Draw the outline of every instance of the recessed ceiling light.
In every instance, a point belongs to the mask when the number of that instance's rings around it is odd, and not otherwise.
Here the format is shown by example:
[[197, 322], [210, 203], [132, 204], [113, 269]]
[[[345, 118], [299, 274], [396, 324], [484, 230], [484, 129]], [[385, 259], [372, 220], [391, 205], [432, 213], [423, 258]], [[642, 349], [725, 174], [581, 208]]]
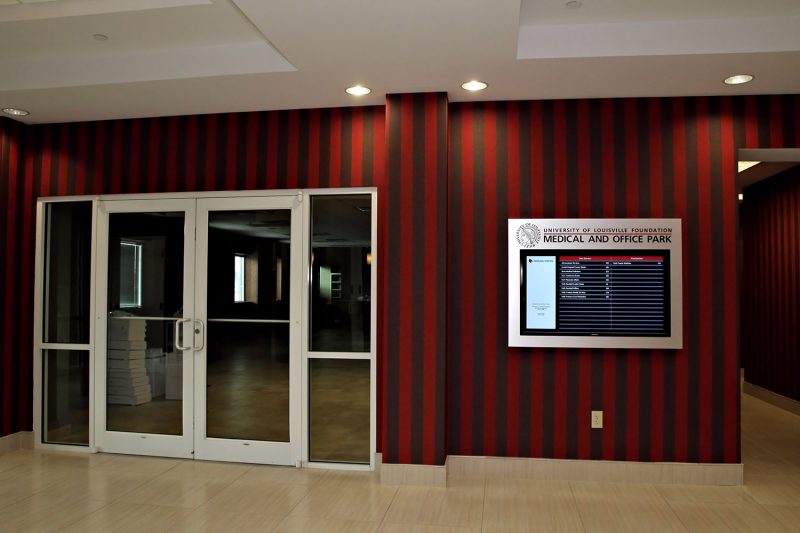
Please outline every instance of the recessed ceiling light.
[[97, 41], [106, 41], [109, 39], [108, 35], [98, 33], [92, 35], [92, 38]]
[[369, 88], [361, 85], [357, 85], [349, 87], [344, 91], [349, 94], [355, 96], [362, 96], [370, 93], [372, 91]]
[[581, 7], [583, 3], [579, 0], [569, 0], [571, 1], [566, 2], [565, 7], [569, 9], [577, 9]]
[[30, 112], [26, 110], [8, 107], [2, 109], [2, 112], [9, 115], [14, 116], [26, 116], [30, 114]]
[[747, 74], [742, 74], [738, 75], [731, 76], [725, 79], [724, 83], [728, 85], [735, 85], [747, 83], [753, 80], [754, 76]]
[[479, 91], [487, 88], [487, 84], [481, 81], [477, 80], [471, 80], [473, 81], [466, 82], [461, 85], [462, 88], [469, 91]]

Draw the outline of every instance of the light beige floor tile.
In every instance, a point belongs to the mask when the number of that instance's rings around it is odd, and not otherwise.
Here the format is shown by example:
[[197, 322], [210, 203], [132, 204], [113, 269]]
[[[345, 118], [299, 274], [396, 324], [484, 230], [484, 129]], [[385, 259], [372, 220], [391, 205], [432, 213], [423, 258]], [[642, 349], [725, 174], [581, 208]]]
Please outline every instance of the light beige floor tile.
[[307, 495], [309, 491], [308, 487], [300, 485], [273, 485], [255, 486], [249, 483], [240, 483], [236, 480], [208, 501], [205, 506], [209, 511], [238, 512], [268, 515], [288, 515]]
[[296, 516], [290, 516], [280, 523], [273, 533], [304, 533], [308, 532], [321, 533], [372, 533], [377, 531], [379, 526], [379, 522], [365, 522], [348, 520], [326, 519]]
[[619, 533], [628, 532], [632, 533], [641, 532], [655, 533], [660, 532], [682, 532], [687, 530], [666, 502], [662, 503], [623, 502], [609, 500], [605, 502], [601, 501], [583, 502], [578, 501], [577, 506], [580, 513], [581, 522], [586, 532], [610, 532]]
[[130, 455], [108, 454], [100, 454], [92, 468], [98, 470], [108, 470], [132, 472], [143, 474], [157, 475], [162, 474], [174, 467], [191, 460], [184, 460], [164, 458], [134, 456]]
[[499, 531], [534, 531], [583, 532], [580, 517], [568, 482], [558, 481], [509, 479], [501, 480], [487, 480], [483, 519], [483, 529]]
[[231, 482], [219, 482], [207, 479], [168, 478], [159, 477], [137, 488], [122, 498], [126, 502], [133, 503], [190, 508], [196, 508], [206, 503], [229, 486]]
[[66, 533], [82, 533], [93, 532], [136, 533], [154, 531], [171, 531], [179, 524], [186, 520], [193, 511], [172, 507], [143, 505], [124, 502], [113, 502], [62, 530]]
[[800, 486], [794, 484], [784, 479], [776, 478], [772, 480], [761, 480], [757, 483], [745, 484], [744, 489], [757, 503], [765, 505], [797, 505], [800, 500]]
[[441, 526], [421, 525], [395, 524], [384, 523], [377, 532], [382, 533], [481, 533], [481, 528], [465, 528]]
[[172, 531], [190, 533], [217, 533], [222, 532], [229, 533], [272, 532], [286, 517], [282, 515], [268, 515], [251, 513], [218, 511], [205, 508], [199, 508], [187, 516], [177, 520]]
[[55, 531], [87, 516], [106, 505], [105, 502], [90, 500], [83, 495], [75, 492], [66, 493], [45, 491], [33, 495], [0, 510], [0, 530], [12, 532], [45, 531]]
[[790, 530], [796, 532], [800, 532], [800, 501], [799, 499], [796, 506], [771, 506], [767, 505], [763, 506], [769, 513], [775, 517], [786, 527]]
[[82, 494], [89, 499], [108, 502], [114, 501], [126, 495], [138, 487], [143, 485], [152, 479], [152, 475], [127, 472], [116, 472], [108, 470], [86, 470], [76, 472], [47, 486], [43, 491], [48, 492], [53, 492], [57, 491]]
[[447, 488], [399, 487], [396, 495], [384, 519], [385, 523], [435, 525], [457, 527], [473, 528], [480, 527], [482, 520], [484, 489], [484, 484], [466, 480], [452, 480]]
[[785, 527], [765, 509], [756, 504], [743, 503], [735, 504], [708, 504], [672, 503], [671, 506], [682, 522], [691, 531], [718, 532], [757, 533], [786, 533], [790, 531]]
[[327, 470], [305, 468], [301, 469], [288, 467], [268, 466], [259, 465], [253, 467], [236, 480], [243, 483], [248, 482], [274, 484], [295, 484], [311, 486], [319, 482], [325, 477], [328, 472]]
[[291, 512], [291, 516], [373, 522], [382, 520], [394, 498], [398, 489], [394, 486], [364, 485], [353, 487], [347, 484], [343, 487], [333, 490], [319, 482], [308, 494]]
[[675, 485], [660, 485], [655, 488], [665, 500], [669, 502], [696, 503], [754, 503], [753, 499], [742, 487], [730, 486]]
[[575, 481], [569, 482], [573, 493], [578, 503], [603, 502], [608, 501], [615, 502], [648, 503], [662, 504], [666, 502], [654, 485], [644, 484], [638, 484], [591, 482], [580, 482]]
[[227, 463], [203, 461], [183, 461], [162, 473], [159, 477], [170, 478], [201, 479], [207, 479], [222, 482], [228, 482], [240, 478], [241, 476], [254, 468], [252, 465], [247, 464]]

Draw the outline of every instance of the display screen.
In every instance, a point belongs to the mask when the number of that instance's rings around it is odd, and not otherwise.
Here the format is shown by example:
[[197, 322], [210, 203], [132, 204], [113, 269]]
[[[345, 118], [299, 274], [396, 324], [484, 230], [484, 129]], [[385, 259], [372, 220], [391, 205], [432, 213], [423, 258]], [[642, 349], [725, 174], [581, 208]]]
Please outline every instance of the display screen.
[[671, 336], [670, 317], [670, 249], [646, 250], [558, 250], [554, 249], [538, 250], [522, 249], [520, 253], [521, 288], [520, 293], [520, 334], [524, 336], [602, 336], [625, 337], [667, 337]]

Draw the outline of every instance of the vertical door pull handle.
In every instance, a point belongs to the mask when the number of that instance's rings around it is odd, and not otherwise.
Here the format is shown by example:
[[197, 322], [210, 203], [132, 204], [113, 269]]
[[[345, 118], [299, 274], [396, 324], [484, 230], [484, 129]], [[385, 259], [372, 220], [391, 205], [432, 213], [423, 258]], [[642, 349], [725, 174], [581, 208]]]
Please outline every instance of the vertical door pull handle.
[[176, 320], [175, 325], [174, 340], [175, 348], [180, 351], [186, 351], [191, 349], [191, 346], [186, 346], [180, 344], [183, 339], [183, 330], [182, 326], [183, 324], [191, 322], [191, 319], [187, 318], [184, 318]]

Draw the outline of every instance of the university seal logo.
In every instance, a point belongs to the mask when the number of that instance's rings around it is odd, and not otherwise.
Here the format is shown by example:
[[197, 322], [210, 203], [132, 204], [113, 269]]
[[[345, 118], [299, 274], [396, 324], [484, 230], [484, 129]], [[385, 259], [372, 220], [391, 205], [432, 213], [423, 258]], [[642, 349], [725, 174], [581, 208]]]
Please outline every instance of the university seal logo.
[[531, 248], [538, 244], [541, 238], [541, 234], [540, 229], [536, 225], [529, 223], [525, 223], [519, 227], [516, 233], [516, 237], [519, 244], [524, 248]]

